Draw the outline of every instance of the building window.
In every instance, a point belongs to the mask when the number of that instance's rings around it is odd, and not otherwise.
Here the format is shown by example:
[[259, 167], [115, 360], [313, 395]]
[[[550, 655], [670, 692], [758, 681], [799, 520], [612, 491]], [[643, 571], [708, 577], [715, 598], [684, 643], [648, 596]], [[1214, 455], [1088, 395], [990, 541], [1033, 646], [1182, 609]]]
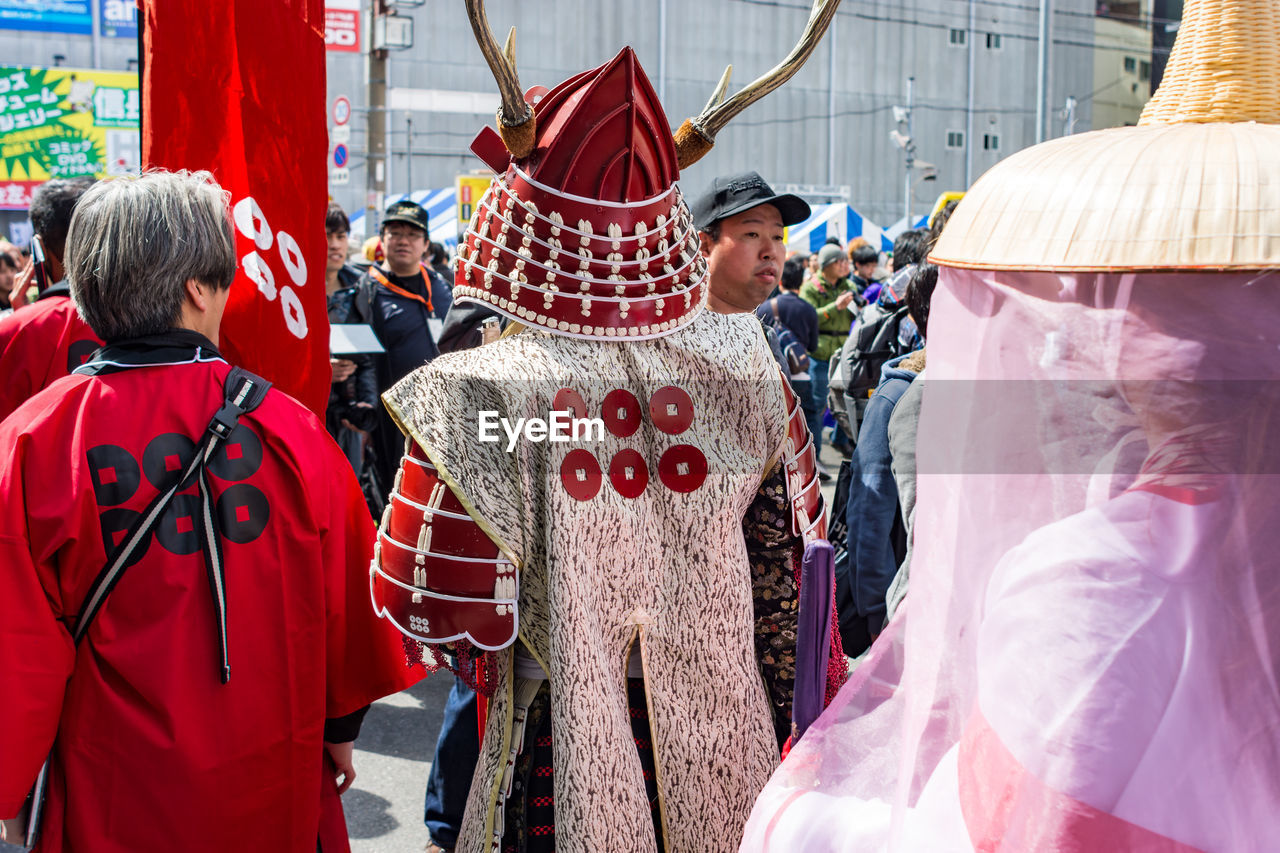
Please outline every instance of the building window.
[[986, 47], [989, 49], [1001, 49], [1001, 35], [994, 33], [986, 33]]
[[1126, 73], [1135, 73], [1137, 70], [1137, 60], [1133, 57], [1125, 56], [1123, 63], [1123, 68]]
[[1141, 61], [1139, 64], [1139, 70], [1138, 72], [1139, 80], [1144, 82], [1150, 80], [1151, 76], [1151, 63], [1147, 61]]
[[999, 151], [999, 136], [996, 134], [984, 134], [983, 146], [986, 151]]
[[949, 41], [952, 46], [965, 46], [967, 43], [967, 30], [952, 28], [949, 32]]
[[965, 135], [963, 131], [953, 130], [948, 130], [946, 136], [946, 147], [949, 149], [959, 149], [964, 147], [965, 143]]

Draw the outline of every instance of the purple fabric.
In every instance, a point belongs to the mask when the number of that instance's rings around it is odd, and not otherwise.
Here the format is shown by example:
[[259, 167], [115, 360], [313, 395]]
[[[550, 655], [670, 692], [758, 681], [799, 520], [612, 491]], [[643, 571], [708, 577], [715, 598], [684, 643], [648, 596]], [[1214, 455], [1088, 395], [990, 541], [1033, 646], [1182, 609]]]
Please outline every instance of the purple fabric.
[[804, 550], [799, 596], [799, 621], [797, 633], [796, 671], [793, 707], [793, 743], [799, 740], [809, 725], [823, 712], [831, 641], [831, 605], [834, 583], [834, 549], [825, 539], [808, 542]]

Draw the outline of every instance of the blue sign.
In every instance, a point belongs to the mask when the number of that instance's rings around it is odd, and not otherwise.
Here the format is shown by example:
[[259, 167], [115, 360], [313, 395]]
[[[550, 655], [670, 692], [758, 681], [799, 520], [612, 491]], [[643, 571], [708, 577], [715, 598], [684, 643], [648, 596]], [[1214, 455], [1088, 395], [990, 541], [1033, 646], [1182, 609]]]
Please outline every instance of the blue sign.
[[78, 34], [92, 34], [92, 20], [89, 0], [0, 0], [0, 29], [7, 29]]
[[103, 37], [136, 38], [138, 34], [137, 21], [137, 9], [134, 0], [98, 0], [100, 16], [100, 27]]
[[348, 150], [345, 144], [339, 144], [335, 146], [333, 153], [333, 162], [336, 167], [341, 168], [345, 166], [348, 160]]

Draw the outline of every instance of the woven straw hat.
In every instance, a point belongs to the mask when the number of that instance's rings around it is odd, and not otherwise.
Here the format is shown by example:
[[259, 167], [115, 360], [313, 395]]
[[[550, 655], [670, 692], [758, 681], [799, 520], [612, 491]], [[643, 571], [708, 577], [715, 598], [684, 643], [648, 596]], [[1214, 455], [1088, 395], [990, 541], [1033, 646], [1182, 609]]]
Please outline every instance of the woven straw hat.
[[999, 163], [977, 181], [953, 214], [930, 259], [937, 263], [961, 268], [1075, 271], [1130, 271], [1170, 269], [1262, 269], [1280, 267], [1280, 4], [1275, 0], [1189, 0], [1161, 88], [1148, 104], [1138, 127], [1115, 128], [1062, 138], [1026, 149]]

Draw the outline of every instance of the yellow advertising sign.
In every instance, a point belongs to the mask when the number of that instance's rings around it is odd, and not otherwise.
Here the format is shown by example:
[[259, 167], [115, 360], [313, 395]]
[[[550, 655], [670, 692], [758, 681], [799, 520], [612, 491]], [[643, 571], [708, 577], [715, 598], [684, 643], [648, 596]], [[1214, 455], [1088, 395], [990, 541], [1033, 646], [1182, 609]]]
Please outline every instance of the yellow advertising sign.
[[97, 177], [138, 171], [141, 159], [140, 126], [140, 98], [137, 73], [79, 69], [0, 66], [0, 209], [27, 209], [33, 188], [52, 178]]
[[492, 173], [481, 175], [471, 174], [458, 176], [456, 182], [457, 223], [459, 244], [461, 244], [463, 236], [474, 214], [475, 207], [488, 189], [493, 177]]

